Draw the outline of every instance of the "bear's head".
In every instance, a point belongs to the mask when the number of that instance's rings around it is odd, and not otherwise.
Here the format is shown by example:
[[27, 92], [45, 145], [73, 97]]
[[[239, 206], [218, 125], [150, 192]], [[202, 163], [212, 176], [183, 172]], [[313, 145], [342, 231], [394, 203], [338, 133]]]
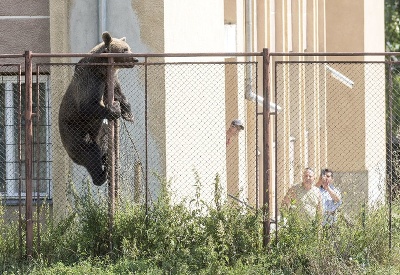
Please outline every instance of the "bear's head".
[[[130, 46], [126, 43], [126, 39], [125, 37], [121, 38], [120, 39], [111, 37], [110, 33], [105, 31], [102, 35], [103, 43], [100, 44], [91, 50], [91, 53], [128, 53], [126, 54], [132, 53]], [[115, 63], [129, 63], [138, 62], [138, 59], [134, 57], [115, 57], [114, 60]], [[127, 66], [122, 66], [125, 67], [131, 67], [134, 65], [129, 65]]]

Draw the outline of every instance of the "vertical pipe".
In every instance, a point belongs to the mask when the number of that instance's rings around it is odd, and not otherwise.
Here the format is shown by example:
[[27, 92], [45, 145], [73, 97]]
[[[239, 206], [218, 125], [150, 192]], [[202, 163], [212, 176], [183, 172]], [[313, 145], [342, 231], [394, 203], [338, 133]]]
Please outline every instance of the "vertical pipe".
[[[113, 231], [114, 223], [115, 201], [115, 166], [114, 143], [114, 121], [110, 120], [108, 122], [108, 147], [107, 162], [108, 174], [107, 172], [108, 180], [108, 184], [109, 206], [108, 204], [109, 210], [109, 249], [111, 253], [113, 249]], [[113, 62], [113, 57], [108, 57], [107, 76], [107, 104], [112, 105], [114, 101], [114, 68], [112, 64]]]
[[[252, 14], [253, 10], [252, 3], [253, 0], [246, 0], [245, 5], [245, 51], [247, 52], [251, 52], [253, 48], [253, 44], [252, 28]], [[249, 59], [247, 60], [250, 61], [251, 61], [251, 57], [249, 56], [245, 58]]]
[[[253, 50], [253, 39], [252, 30], [253, 26], [252, 24], [253, 20], [252, 15], [253, 10], [252, 3], [253, 0], [246, 0], [245, 5], [245, 51], [248, 52], [252, 52]], [[251, 85], [252, 71], [252, 67], [250, 66], [246, 66], [245, 77], [246, 89], [245, 94], [245, 98], [248, 100], [253, 100], [254, 95], [252, 92]], [[246, 56], [246, 62], [250, 62], [252, 61], [252, 57], [250, 56]]]
[[107, 22], [107, 0], [98, 0], [98, 31], [99, 43], [103, 42], [102, 41], [102, 34], [105, 30], [106, 32]]
[[32, 257], [33, 235], [32, 208], [32, 141], [32, 51], [25, 51], [25, 84], [26, 88], [25, 101], [25, 169], [26, 191], [26, 253], [28, 259]]
[[264, 151], [263, 154], [264, 158], [263, 167], [264, 174], [263, 175], [263, 234], [263, 244], [265, 248], [270, 240], [270, 208], [269, 195], [270, 163], [270, 130], [269, 132], [270, 124], [269, 122], [270, 118], [270, 110], [268, 102], [270, 102], [269, 85], [269, 65], [270, 58], [268, 49], [263, 48], [263, 95], [264, 99], [263, 110], [263, 127], [264, 131], [263, 138]]

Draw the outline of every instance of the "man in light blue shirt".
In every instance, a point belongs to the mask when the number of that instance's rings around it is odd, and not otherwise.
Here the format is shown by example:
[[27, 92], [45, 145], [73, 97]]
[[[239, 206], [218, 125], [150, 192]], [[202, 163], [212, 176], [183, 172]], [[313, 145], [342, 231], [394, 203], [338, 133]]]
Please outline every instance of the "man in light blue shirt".
[[341, 194], [339, 189], [333, 186], [332, 181], [333, 183], [333, 170], [326, 168], [321, 171], [321, 175], [319, 180], [316, 184], [320, 191], [322, 199], [323, 213], [323, 217], [322, 226], [330, 226], [337, 221], [338, 212], [338, 208], [342, 203]]

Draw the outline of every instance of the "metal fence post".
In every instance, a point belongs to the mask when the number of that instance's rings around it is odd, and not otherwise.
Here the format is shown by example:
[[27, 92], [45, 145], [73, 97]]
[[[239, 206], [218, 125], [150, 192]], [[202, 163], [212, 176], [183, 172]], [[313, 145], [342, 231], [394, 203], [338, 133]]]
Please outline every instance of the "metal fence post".
[[263, 110], [263, 145], [264, 151], [263, 172], [263, 244], [265, 248], [270, 240], [270, 207], [269, 196], [270, 162], [270, 146], [269, 142], [270, 140], [269, 136], [270, 134], [269, 127], [270, 113], [269, 104], [270, 100], [269, 87], [269, 71], [270, 59], [269, 50], [264, 48], [263, 51], [263, 95], [264, 99]]
[[119, 197], [119, 188], [120, 190], [119, 181], [120, 169], [119, 165], [120, 155], [120, 144], [119, 140], [120, 134], [120, 124], [119, 120], [115, 120], [114, 123], [114, 186], [115, 186], [114, 190], [114, 194], [115, 204], [118, 204], [119, 200], [118, 195]]
[[148, 59], [149, 58], [145, 57], [145, 137], [146, 141], [145, 146], [145, 167], [146, 171], [145, 176], [144, 182], [145, 180], [145, 207], [146, 217], [148, 216], [149, 198], [148, 193], [149, 195], [148, 184], [148, 178], [149, 180], [148, 173], [148, 169], [149, 165], [148, 158]]
[[[113, 249], [113, 229], [114, 223], [115, 201], [115, 165], [114, 142], [114, 133], [115, 129], [114, 125], [114, 121], [108, 120], [108, 152], [107, 156], [108, 178], [108, 191], [109, 203], [108, 207], [109, 221], [109, 249], [111, 253]], [[108, 57], [107, 76], [107, 104], [112, 105], [114, 101], [114, 66], [112, 65], [113, 61], [113, 57]]]
[[389, 80], [388, 102], [389, 112], [389, 139], [389, 149], [390, 153], [389, 160], [389, 167], [388, 171], [389, 177], [387, 177], [388, 182], [387, 185], [389, 188], [388, 200], [389, 202], [388, 216], [389, 242], [389, 250], [393, 249], [392, 248], [392, 214], [393, 186], [392, 178], [393, 176], [393, 119], [393, 78], [392, 71], [393, 67], [392, 62], [389, 62], [388, 74], [389, 74], [388, 80]]
[[35, 116], [36, 120], [36, 127], [35, 131], [36, 139], [36, 144], [35, 142], [36, 148], [35, 152], [36, 154], [36, 217], [37, 215], [36, 222], [36, 226], [37, 246], [36, 244], [38, 254], [40, 253], [41, 237], [40, 231], [41, 231], [40, 215], [41, 213], [40, 193], [41, 173], [40, 175], [41, 164], [40, 159], [41, 161], [40, 130], [40, 107], [41, 109], [40, 102], [40, 78], [39, 80], [40, 72], [40, 68], [37, 64], [36, 69], [36, 99], [35, 97], [36, 103], [36, 111], [33, 115]]
[[33, 137], [32, 122], [32, 51], [26, 51], [24, 56], [25, 56], [25, 99], [25, 170], [26, 192], [26, 218], [25, 216], [26, 224], [26, 254], [28, 259], [32, 257], [33, 237], [32, 203], [33, 197], [32, 190], [32, 155], [33, 151], [32, 144]]
[[19, 255], [21, 259], [23, 255], [23, 240], [22, 242], [23, 237], [22, 232], [23, 228], [22, 209], [22, 152], [22, 116], [23, 112], [22, 107], [22, 89], [21, 85], [22, 79], [22, 70], [20, 65], [18, 68], [18, 151], [18, 190], [18, 221], [19, 229], [18, 227], [19, 241]]

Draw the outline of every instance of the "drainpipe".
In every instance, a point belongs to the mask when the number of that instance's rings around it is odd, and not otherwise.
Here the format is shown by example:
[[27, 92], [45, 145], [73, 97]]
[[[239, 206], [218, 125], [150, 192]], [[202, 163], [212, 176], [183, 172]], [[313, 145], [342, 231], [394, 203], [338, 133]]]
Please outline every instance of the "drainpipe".
[[98, 33], [99, 43], [103, 42], [102, 41], [102, 34], [105, 30], [106, 32], [107, 22], [107, 0], [98, 0]]
[[[253, 6], [252, 4], [253, 0], [245, 0], [245, 52], [252, 52], [253, 50], [253, 37], [252, 32], [253, 26], [252, 21], [253, 23]], [[250, 66], [246, 66], [246, 86], [245, 97], [247, 100], [251, 100], [254, 101], [255, 99], [255, 94], [252, 92], [251, 81], [253, 71], [251, 66], [249, 65]], [[246, 62], [250, 62], [252, 61], [252, 57], [250, 56], [246, 56]]]

